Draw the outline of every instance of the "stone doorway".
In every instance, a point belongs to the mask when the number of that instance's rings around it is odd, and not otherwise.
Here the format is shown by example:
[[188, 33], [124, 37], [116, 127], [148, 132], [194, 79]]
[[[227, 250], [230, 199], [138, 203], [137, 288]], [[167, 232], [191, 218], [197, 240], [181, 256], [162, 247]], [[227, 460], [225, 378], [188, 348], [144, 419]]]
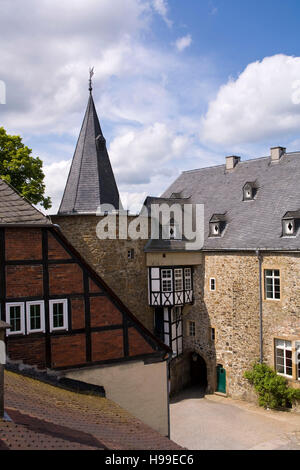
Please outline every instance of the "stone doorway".
[[190, 354], [190, 363], [191, 385], [194, 386], [200, 386], [206, 390], [206, 389], [208, 385], [207, 370], [207, 366], [205, 361], [202, 356], [194, 352]]

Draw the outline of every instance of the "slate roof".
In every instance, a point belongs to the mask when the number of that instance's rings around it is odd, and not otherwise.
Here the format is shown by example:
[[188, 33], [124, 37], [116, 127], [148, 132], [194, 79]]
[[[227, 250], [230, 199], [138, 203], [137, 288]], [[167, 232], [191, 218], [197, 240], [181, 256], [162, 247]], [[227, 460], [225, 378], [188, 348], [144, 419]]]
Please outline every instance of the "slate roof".
[[90, 92], [89, 100], [70, 170], [64, 193], [58, 213], [63, 214], [90, 213], [95, 214], [100, 204], [109, 204], [113, 205], [115, 209], [122, 209], [118, 190], [106, 146], [106, 142], [101, 129], [92, 95]]
[[8, 184], [4, 180], [0, 179], [0, 225], [12, 224], [21, 225], [51, 225], [51, 223], [46, 216], [45, 216], [38, 210], [34, 207], [13, 188]]
[[[195, 204], [205, 204], [205, 235], [204, 250], [300, 250], [300, 236], [299, 229], [296, 236], [282, 237], [282, 220], [287, 212], [299, 213], [300, 205], [300, 152], [284, 154], [278, 163], [271, 162], [271, 157], [266, 157], [239, 162], [233, 170], [227, 171], [225, 165], [183, 172], [177, 179], [164, 193], [161, 197], [166, 198], [170, 197], [172, 193], [181, 192], [183, 197], [191, 197], [190, 201]], [[215, 214], [226, 214], [226, 227], [221, 237], [209, 238], [209, 222]], [[250, 181], [255, 181], [257, 189], [254, 200], [243, 201], [243, 186]]]
[[12, 372], [5, 372], [5, 409], [6, 413], [12, 421], [0, 421], [0, 450], [116, 450], [178, 450], [182, 448], [143, 423], [128, 412], [110, 400], [96, 396], [84, 395], [64, 390]]

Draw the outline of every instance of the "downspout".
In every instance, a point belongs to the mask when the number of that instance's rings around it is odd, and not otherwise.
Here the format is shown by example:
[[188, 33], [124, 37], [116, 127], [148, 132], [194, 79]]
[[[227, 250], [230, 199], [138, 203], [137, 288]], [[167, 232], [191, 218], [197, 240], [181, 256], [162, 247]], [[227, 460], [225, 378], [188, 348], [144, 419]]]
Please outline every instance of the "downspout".
[[259, 312], [260, 332], [260, 362], [262, 365], [263, 361], [263, 298], [262, 277], [262, 264], [263, 258], [259, 249], [256, 252], [259, 264]]
[[168, 434], [167, 436], [170, 440], [170, 365], [172, 358], [172, 353], [168, 353], [167, 361], [167, 368], [166, 366], [167, 372], [167, 404], [168, 422]]

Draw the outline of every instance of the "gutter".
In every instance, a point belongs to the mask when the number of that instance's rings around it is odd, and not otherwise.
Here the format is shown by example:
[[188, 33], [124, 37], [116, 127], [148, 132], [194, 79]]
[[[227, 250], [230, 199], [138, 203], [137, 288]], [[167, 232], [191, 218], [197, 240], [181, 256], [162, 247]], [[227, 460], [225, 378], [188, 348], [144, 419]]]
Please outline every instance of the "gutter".
[[263, 303], [262, 305], [263, 299], [262, 278], [262, 265], [263, 257], [260, 251], [261, 250], [256, 250], [256, 254], [258, 259], [259, 265], [259, 312], [260, 332], [260, 362], [262, 365], [263, 361]]

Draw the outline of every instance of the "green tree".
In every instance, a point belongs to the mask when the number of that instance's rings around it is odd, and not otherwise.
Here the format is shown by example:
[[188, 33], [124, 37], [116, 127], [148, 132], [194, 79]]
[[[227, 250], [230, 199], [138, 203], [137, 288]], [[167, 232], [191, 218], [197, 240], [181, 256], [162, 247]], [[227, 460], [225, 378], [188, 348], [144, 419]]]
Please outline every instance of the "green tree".
[[21, 137], [8, 135], [3, 127], [0, 127], [0, 177], [11, 185], [23, 196], [33, 204], [40, 204], [46, 209], [51, 208], [51, 199], [44, 196], [45, 190], [44, 180], [45, 176], [42, 169], [43, 163], [40, 158], [32, 156], [32, 150], [23, 144]]

